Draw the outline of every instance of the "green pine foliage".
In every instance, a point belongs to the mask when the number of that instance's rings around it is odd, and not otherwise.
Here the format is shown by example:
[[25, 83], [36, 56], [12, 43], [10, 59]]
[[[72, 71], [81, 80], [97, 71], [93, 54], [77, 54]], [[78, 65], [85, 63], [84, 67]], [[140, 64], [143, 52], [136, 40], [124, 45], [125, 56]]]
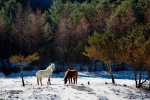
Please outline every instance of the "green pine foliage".
[[2, 8], [1, 13], [3, 17], [7, 22], [8, 24], [12, 24], [12, 23], [15, 18], [16, 12], [19, 6], [21, 6], [21, 4], [16, 2], [15, 0], [9, 0], [8, 2], [4, 2], [4, 6]]
[[50, 12], [50, 18], [53, 26], [56, 27], [58, 26], [59, 19], [61, 15], [61, 14], [63, 11], [64, 5], [61, 0], [56, 0], [52, 3], [54, 4], [50, 7], [48, 11]]

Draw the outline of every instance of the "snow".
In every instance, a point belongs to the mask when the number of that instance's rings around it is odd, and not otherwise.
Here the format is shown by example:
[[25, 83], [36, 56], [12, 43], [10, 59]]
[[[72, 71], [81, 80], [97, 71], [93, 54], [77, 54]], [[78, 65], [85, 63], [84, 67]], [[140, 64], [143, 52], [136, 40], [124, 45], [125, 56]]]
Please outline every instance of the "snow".
[[[104, 71], [96, 72], [79, 72], [78, 79], [78, 84], [64, 84], [63, 78], [65, 73], [66, 72], [57, 73], [53, 73], [52, 77], [51, 78], [51, 84], [53, 85], [47, 85], [47, 79], [43, 79], [42, 81], [43, 85], [37, 85], [35, 75], [36, 71], [31, 71], [27, 72], [24, 72], [24, 75], [25, 87], [22, 86], [21, 78], [20, 77], [20, 73], [14, 73], [6, 77], [1, 72], [0, 75], [0, 100], [150, 100], [150, 91], [141, 89], [135, 88], [135, 83], [133, 73], [134, 72], [130, 71], [114, 72], [114, 74], [116, 85], [111, 84], [111, 80], [108, 72]], [[89, 82], [90, 84], [87, 83]]]

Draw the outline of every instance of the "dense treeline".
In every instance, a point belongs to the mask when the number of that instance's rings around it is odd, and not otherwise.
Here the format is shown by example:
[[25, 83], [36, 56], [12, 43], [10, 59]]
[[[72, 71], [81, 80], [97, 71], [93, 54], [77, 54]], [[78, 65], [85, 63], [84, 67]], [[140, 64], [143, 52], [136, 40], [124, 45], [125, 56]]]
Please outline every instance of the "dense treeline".
[[29, 5], [25, 6], [24, 4], [27, 0], [23, 2], [19, 2], [19, 0], [1, 0], [0, 5], [0, 59], [8, 58], [12, 55], [21, 54], [26, 56], [31, 54], [37, 51], [40, 57], [40, 64], [47, 61], [58, 61], [58, 63], [63, 65], [64, 62], [70, 66], [71, 63], [88, 63], [93, 60], [95, 61], [99, 60], [107, 64], [113, 83], [115, 83], [111, 69], [111, 65], [115, 63], [125, 63], [131, 66], [135, 71], [135, 81], [137, 78], [136, 73], [137, 69], [141, 71], [140, 75], [140, 79], [142, 72], [146, 70], [150, 74], [150, 32], [150, 13], [150, 0], [87, 0], [55, 0], [49, 9], [42, 12], [40, 8], [33, 11]]

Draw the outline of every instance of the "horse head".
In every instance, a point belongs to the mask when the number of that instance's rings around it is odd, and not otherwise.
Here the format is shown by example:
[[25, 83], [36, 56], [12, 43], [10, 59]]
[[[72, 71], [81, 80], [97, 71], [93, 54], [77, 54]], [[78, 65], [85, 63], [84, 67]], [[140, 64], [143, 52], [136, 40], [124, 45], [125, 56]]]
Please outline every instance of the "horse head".
[[64, 84], [68, 83], [67, 82], [68, 76], [68, 71], [69, 73], [70, 69], [68, 69], [65, 74], [64, 79]]
[[51, 65], [52, 70], [56, 69], [55, 68], [55, 64], [53, 62]]
[[52, 69], [52, 72], [55, 68], [55, 64], [53, 62], [50, 66], [49, 65], [47, 69]]
[[67, 77], [64, 77], [64, 84], [68, 83], [67, 82]]

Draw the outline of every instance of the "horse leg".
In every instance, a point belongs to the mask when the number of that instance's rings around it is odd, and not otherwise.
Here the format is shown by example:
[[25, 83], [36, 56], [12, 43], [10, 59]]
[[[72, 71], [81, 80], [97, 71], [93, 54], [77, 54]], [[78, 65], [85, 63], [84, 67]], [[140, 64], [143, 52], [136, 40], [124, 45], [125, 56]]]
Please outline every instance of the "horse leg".
[[39, 80], [37, 76], [37, 83], [39, 86]]
[[70, 85], [70, 78], [68, 78], [69, 82]]
[[49, 85], [49, 80], [48, 78], [47, 85]]
[[51, 86], [50, 77], [49, 79], [49, 83]]
[[77, 83], [77, 77], [76, 79], [76, 85]]
[[50, 78], [48, 78], [47, 85], [51, 85], [50, 80]]
[[40, 82], [42, 86], [42, 78], [40, 76]]
[[75, 78], [73, 78], [74, 82], [75, 85]]
[[70, 78], [71, 80], [71, 85], [72, 83], [72, 78]]

